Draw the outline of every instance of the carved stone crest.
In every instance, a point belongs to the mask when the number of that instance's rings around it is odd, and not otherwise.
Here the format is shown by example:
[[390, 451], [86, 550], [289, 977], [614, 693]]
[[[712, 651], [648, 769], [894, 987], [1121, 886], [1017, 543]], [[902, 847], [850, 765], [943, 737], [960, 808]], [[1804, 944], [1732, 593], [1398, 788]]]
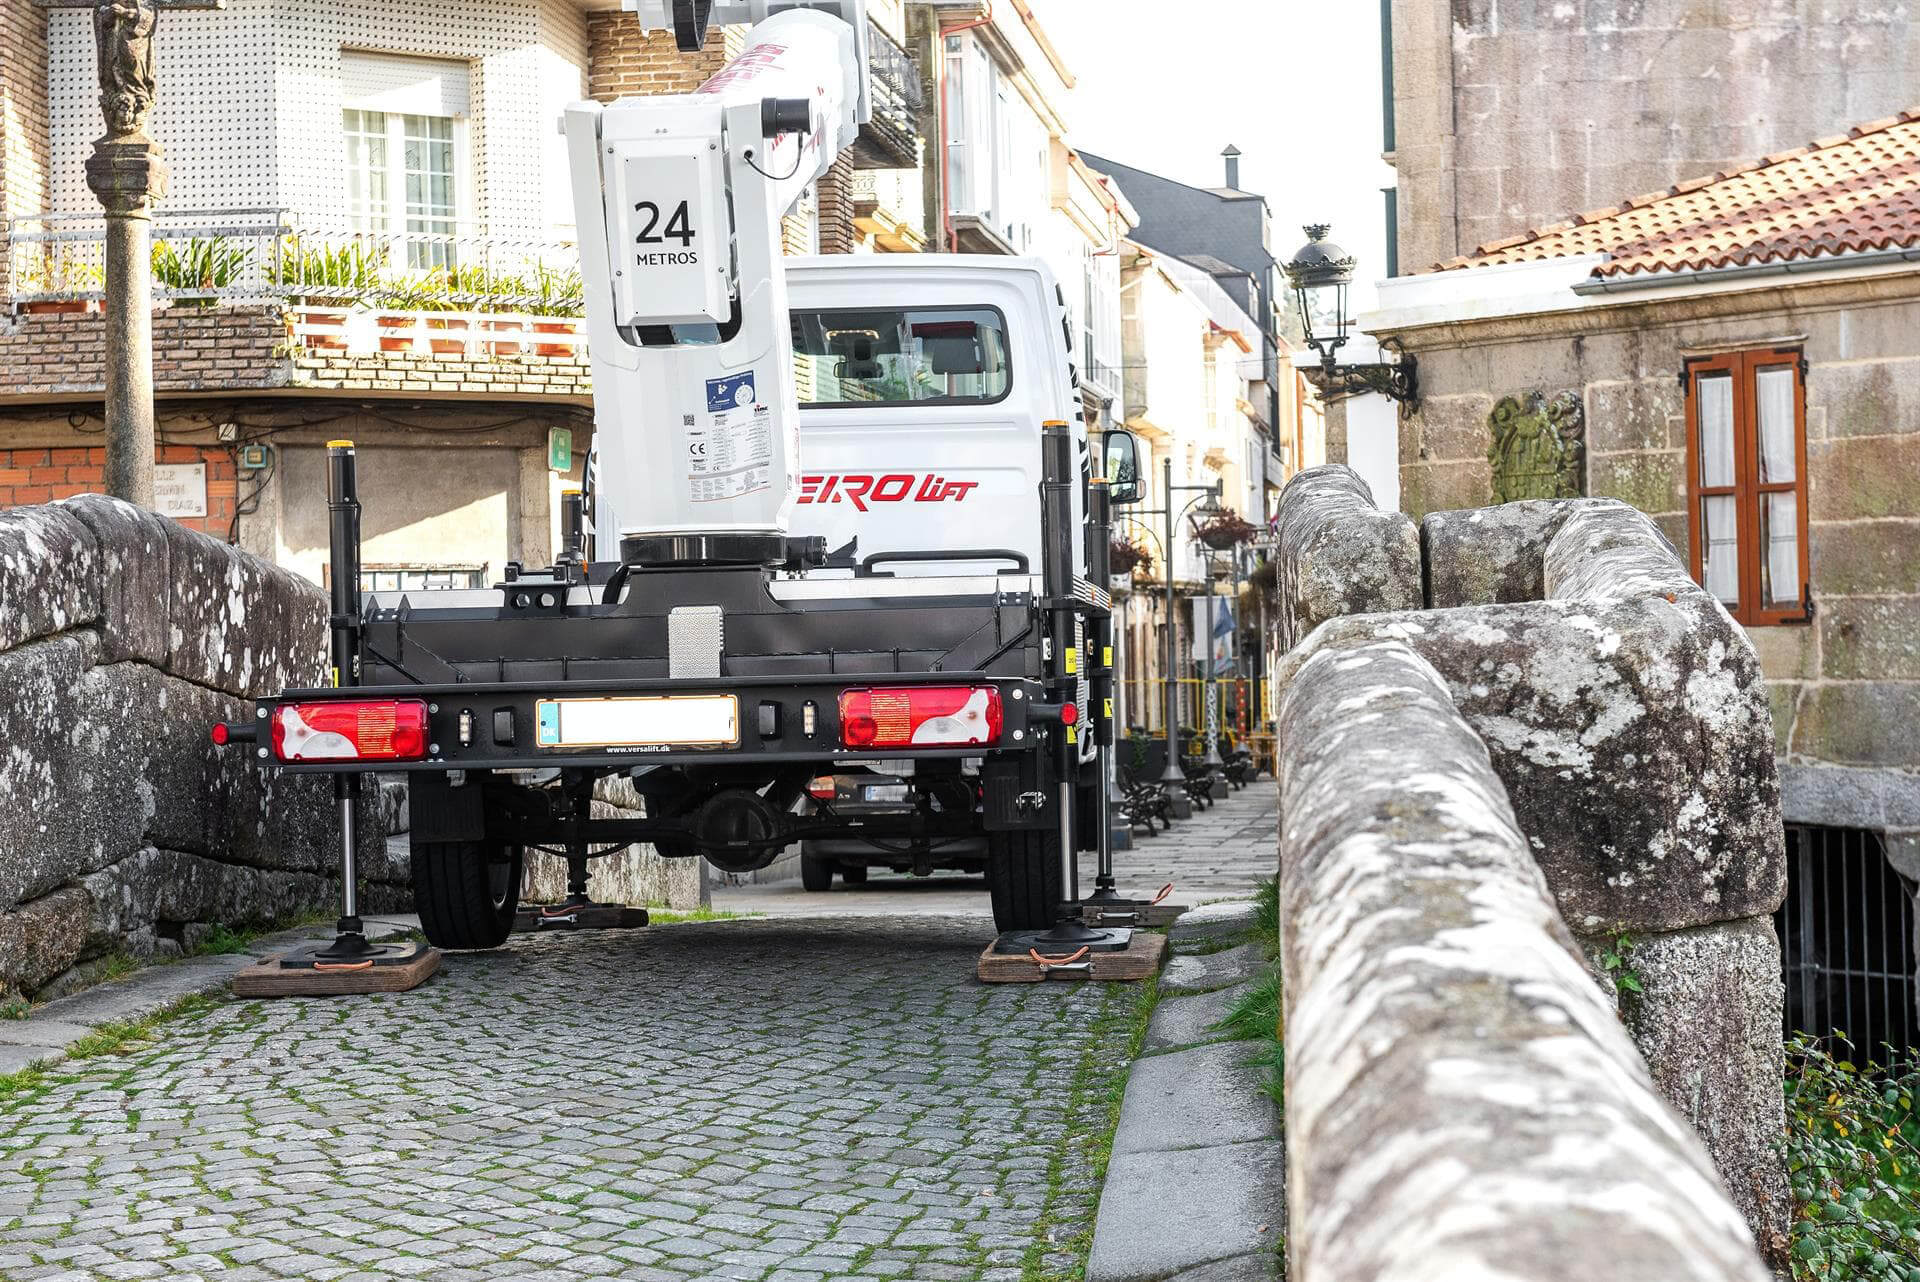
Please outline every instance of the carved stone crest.
[[142, 137], [153, 102], [155, 88], [153, 38], [158, 12], [152, 0], [108, 0], [93, 6], [102, 112], [111, 138]]
[[1538, 390], [1521, 398], [1509, 396], [1500, 401], [1489, 416], [1491, 439], [1488, 456], [1492, 469], [1492, 496], [1495, 504], [1532, 499], [1578, 498], [1583, 492], [1584, 410], [1580, 395], [1570, 390], [1548, 399]]

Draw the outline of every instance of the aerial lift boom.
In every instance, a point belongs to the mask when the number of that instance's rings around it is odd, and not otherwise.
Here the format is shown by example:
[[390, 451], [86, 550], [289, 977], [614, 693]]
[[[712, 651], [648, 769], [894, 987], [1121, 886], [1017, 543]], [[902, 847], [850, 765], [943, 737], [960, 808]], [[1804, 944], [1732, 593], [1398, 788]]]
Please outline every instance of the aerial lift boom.
[[682, 49], [701, 47], [708, 22], [754, 22], [743, 52], [693, 93], [574, 105], [564, 118], [577, 211], [596, 396], [596, 446], [590, 498], [599, 555], [631, 565], [786, 564], [802, 558], [787, 537], [798, 492], [798, 422], [780, 221], [871, 117], [865, 0], [626, 0], [644, 29], [671, 28]]

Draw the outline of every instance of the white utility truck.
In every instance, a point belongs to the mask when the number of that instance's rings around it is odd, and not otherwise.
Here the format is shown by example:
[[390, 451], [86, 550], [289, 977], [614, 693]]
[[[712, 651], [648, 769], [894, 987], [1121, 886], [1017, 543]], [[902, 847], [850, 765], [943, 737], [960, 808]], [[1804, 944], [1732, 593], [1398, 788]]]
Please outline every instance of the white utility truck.
[[[409, 772], [413, 880], [423, 931], [439, 947], [492, 948], [514, 928], [524, 850], [551, 849], [570, 859], [572, 921], [588, 911], [588, 861], [638, 842], [739, 873], [764, 867], [802, 839], [863, 840], [929, 865], [945, 843], [984, 844], [992, 906], [1002, 930], [1043, 930], [1067, 912], [1074, 849], [1100, 849], [1107, 822], [1100, 749], [1111, 742], [1111, 634], [1106, 581], [1108, 503], [1134, 498], [1135, 445], [1123, 432], [1090, 445], [1079, 422], [1066, 307], [1050, 271], [1037, 260], [940, 255], [783, 260], [779, 219], [868, 119], [865, 0], [626, 0], [642, 19], [697, 49], [709, 20], [755, 22], [743, 53], [694, 94], [578, 104], [566, 114], [595, 384], [596, 438], [584, 496], [569, 501], [563, 549], [551, 567], [512, 567], [492, 590], [359, 592], [359, 510], [350, 442], [330, 446], [334, 686], [258, 700], [254, 723], [216, 727], [216, 742], [248, 742], [268, 769], [333, 775], [342, 815], [347, 901], [337, 956], [351, 956], [361, 933], [353, 894], [354, 798], [367, 772]], [[809, 782], [864, 771], [907, 784], [909, 804], [888, 813], [839, 813]], [[595, 817], [593, 795], [618, 776], [644, 799], [644, 818]]]

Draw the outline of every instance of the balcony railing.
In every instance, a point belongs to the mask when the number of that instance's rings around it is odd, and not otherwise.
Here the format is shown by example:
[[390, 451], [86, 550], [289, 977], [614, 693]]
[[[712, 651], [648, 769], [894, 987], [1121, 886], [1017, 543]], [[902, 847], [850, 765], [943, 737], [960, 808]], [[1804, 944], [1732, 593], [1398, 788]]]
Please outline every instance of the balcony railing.
[[[352, 352], [405, 351], [483, 358], [522, 354], [571, 355], [584, 351], [582, 283], [576, 246], [569, 242], [495, 236], [436, 221], [432, 230], [385, 232], [320, 227], [281, 209], [239, 209], [156, 214], [151, 269], [153, 295], [176, 308], [278, 301], [288, 308], [289, 337], [304, 347]], [[10, 302], [15, 312], [97, 311], [104, 299], [103, 223], [98, 214], [53, 214], [14, 218], [8, 228]]]
[[919, 71], [911, 55], [877, 26], [870, 26], [870, 58], [873, 110], [872, 122], [862, 127], [858, 140], [848, 153], [855, 168], [910, 168], [919, 165], [920, 112], [924, 102]]

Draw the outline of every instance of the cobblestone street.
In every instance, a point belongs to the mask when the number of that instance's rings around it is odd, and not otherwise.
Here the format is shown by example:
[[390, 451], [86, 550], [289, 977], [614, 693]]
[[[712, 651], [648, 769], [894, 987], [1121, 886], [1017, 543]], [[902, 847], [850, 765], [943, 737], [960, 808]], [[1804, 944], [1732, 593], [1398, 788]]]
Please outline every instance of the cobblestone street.
[[1138, 988], [1065, 985], [979, 987], [969, 973], [984, 933], [976, 921], [867, 919], [839, 922], [730, 921], [618, 934], [521, 938], [499, 954], [452, 957], [443, 976], [411, 995], [226, 1005], [164, 1026], [155, 1042], [127, 1053], [59, 1064], [0, 1104], [0, 1276], [9, 1279], [464, 1279], [1016, 1279], [1029, 1252], [1071, 1266], [1079, 1251], [1045, 1247], [1089, 1230], [1095, 1201], [1088, 1174], [1054, 1164], [1063, 1141], [1105, 1124], [1107, 1086], [1119, 1071]]

